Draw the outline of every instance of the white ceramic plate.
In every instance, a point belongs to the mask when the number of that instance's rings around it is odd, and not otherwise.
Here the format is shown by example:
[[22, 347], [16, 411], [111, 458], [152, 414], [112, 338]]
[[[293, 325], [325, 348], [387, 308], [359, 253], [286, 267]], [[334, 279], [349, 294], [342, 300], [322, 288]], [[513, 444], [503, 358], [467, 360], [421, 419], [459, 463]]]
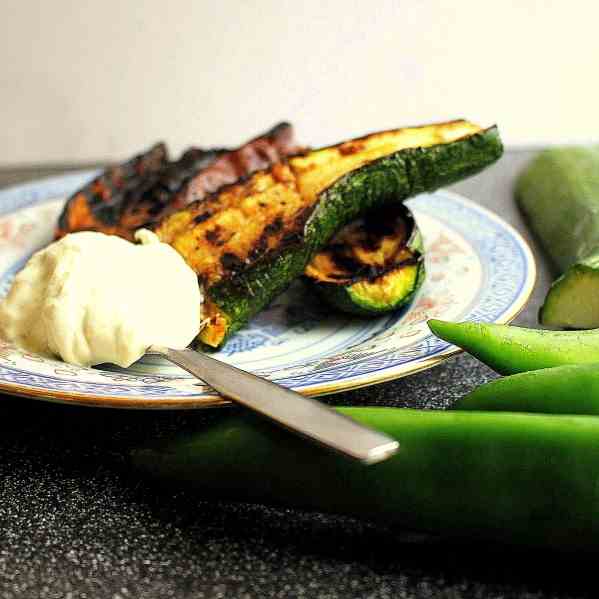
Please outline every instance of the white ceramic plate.
[[[535, 278], [535, 263], [529, 248], [519, 234], [499, 217], [462, 197], [446, 191], [424, 194], [408, 201], [425, 239], [427, 279], [409, 310], [375, 319], [360, 319], [329, 312], [297, 282], [231, 340], [215, 357], [264, 376], [307, 395], [327, 394], [389, 380], [432, 367], [458, 350], [433, 336], [425, 325], [428, 318], [509, 322], [524, 306], [532, 290]], [[222, 404], [224, 400], [181, 370], [155, 357], [146, 357], [127, 369], [112, 367], [81, 368], [27, 353], [0, 339], [0, 388], [10, 393], [61, 402], [133, 408], [196, 408]], [[95, 174], [91, 171], [49, 179], [0, 191], [0, 294], [5, 295], [14, 276], [33, 252], [51, 241], [54, 225], [66, 197]]]

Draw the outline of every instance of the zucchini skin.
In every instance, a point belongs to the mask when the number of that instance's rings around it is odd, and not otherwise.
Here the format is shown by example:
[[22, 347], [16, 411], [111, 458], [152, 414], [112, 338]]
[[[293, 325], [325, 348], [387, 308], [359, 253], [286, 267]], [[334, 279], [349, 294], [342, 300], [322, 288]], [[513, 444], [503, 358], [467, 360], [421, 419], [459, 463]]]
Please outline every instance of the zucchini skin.
[[539, 321], [546, 326], [577, 328], [599, 328], [599, 301], [595, 300], [599, 290], [599, 147], [566, 147], [544, 150], [526, 167], [517, 180], [515, 191], [516, 201], [531, 227], [562, 276], [553, 283], [539, 312]]
[[507, 543], [513, 545], [555, 549], [562, 552], [595, 551], [599, 548], [599, 505], [596, 500], [596, 481], [599, 477], [599, 419], [592, 417], [399, 409], [395, 408], [338, 408], [342, 413], [392, 436], [401, 443], [398, 454], [374, 466], [364, 466], [310, 444], [251, 415], [225, 417], [195, 433], [178, 437], [156, 446], [135, 450], [130, 457], [134, 467], [162, 484], [182, 484], [197, 489], [203, 497], [269, 504], [343, 514], [446, 536]]
[[286, 290], [294, 279], [301, 275], [310, 259], [311, 255], [309, 246], [298, 241], [288, 245], [271, 259], [258, 262], [252, 269], [244, 270], [236, 277], [222, 281], [204, 291], [209, 297], [211, 302], [227, 318], [226, 329], [223, 337], [215, 343], [206, 343], [206, 329], [201, 331], [194, 345], [202, 349], [212, 351], [223, 346], [228, 338], [246, 325], [250, 318], [262, 310], [278, 295]]
[[419, 270], [423, 263], [422, 256], [423, 250], [422, 237], [411, 212], [403, 202], [393, 202], [370, 212], [338, 231], [323, 249], [316, 253], [304, 272], [304, 282], [334, 308], [352, 314], [366, 316], [388, 312], [403, 305], [405, 297], [410, 295], [421, 281]]
[[359, 216], [377, 207], [393, 201], [402, 201], [417, 194], [438, 189], [479, 172], [500, 158], [504, 150], [497, 127], [494, 126], [465, 138], [428, 147], [407, 148], [372, 162], [343, 176], [320, 194], [314, 211], [306, 224], [305, 238], [313, 251], [322, 248], [335, 232]]
[[366, 300], [352, 290], [353, 285], [346, 286], [309, 283], [325, 302], [334, 308], [348, 314], [361, 317], [375, 317], [407, 307], [411, 304], [416, 294], [424, 282], [425, 276], [424, 262], [420, 260], [417, 265], [403, 266], [382, 276], [397, 276], [402, 269], [410, 268], [416, 271], [414, 282], [409, 293], [401, 296], [394, 301], [378, 306]]
[[357, 290], [356, 283], [346, 284], [337, 284], [318, 281], [312, 278], [304, 277], [308, 282], [309, 286], [313, 289], [330, 305], [334, 308], [349, 314], [364, 317], [373, 317], [407, 307], [413, 300], [425, 280], [425, 269], [422, 238], [414, 223], [417, 232], [408, 246], [417, 252], [418, 257], [416, 264], [401, 264], [373, 280], [371, 284], [375, 285], [385, 277], [405, 276], [414, 272], [414, 280], [410, 287], [410, 291], [389, 299], [383, 304], [377, 304], [363, 297]]
[[[363, 214], [387, 203], [401, 201], [425, 191], [431, 191], [479, 172], [497, 160], [504, 151], [497, 127], [494, 126], [464, 138], [423, 148], [406, 148], [371, 162], [342, 176], [330, 186], [319, 194], [301, 235], [296, 242], [287, 244], [279, 253], [269, 255], [242, 271], [232, 279], [220, 282], [204, 290], [205, 294], [218, 311], [226, 315], [227, 323], [223, 334], [217, 338], [211, 337], [210, 324], [200, 332], [199, 340], [203, 349], [219, 349], [229, 336], [247, 324], [250, 318], [264, 308], [296, 278], [300, 276], [315, 253], [322, 248], [338, 230]], [[289, 163], [293, 169], [293, 158]]]

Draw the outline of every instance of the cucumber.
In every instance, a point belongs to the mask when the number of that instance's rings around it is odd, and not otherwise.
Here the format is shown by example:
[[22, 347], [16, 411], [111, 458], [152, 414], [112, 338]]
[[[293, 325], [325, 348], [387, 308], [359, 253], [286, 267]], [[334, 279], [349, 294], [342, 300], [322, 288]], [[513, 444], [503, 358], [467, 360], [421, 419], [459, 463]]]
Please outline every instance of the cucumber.
[[594, 250], [587, 257], [578, 261], [572, 265], [557, 279], [553, 282], [539, 311], [539, 321], [546, 326], [576, 329], [593, 329], [599, 327], [599, 250]]
[[370, 212], [362, 219], [354, 221], [339, 231], [325, 248], [314, 256], [304, 272], [304, 277], [310, 287], [334, 308], [352, 314], [362, 316], [373, 316], [399, 309], [409, 304], [424, 280], [424, 266], [422, 237], [409, 209], [403, 203], [387, 205]]
[[380, 523], [450, 536], [575, 552], [599, 550], [599, 505], [597, 501], [597, 481], [599, 477], [599, 418], [591, 417], [374, 408], [340, 408], [342, 413], [392, 436], [401, 443], [399, 452], [384, 462], [368, 467], [324, 450], [252, 416], [225, 416], [195, 432], [183, 434], [154, 445], [133, 450], [130, 460], [138, 472], [154, 477], [161, 487], [182, 485], [196, 489], [203, 498], [261, 503], [350, 515]]
[[160, 238], [173, 246], [196, 272], [204, 289], [206, 323], [198, 337], [204, 347], [220, 348], [229, 336], [243, 326], [302, 273], [313, 255], [325, 245], [337, 231], [361, 215], [377, 207], [446, 185], [478, 172], [498, 159], [502, 153], [502, 145], [496, 126], [485, 130], [464, 120], [448, 123], [382, 132], [291, 158], [288, 162], [273, 166], [167, 217], [155, 230]]
[[563, 274], [553, 283], [540, 310], [539, 319], [542, 324], [547, 326], [586, 329], [599, 327], [599, 147], [570, 147], [550, 149], [540, 153], [518, 178], [515, 192], [517, 201], [523, 213], [557, 268]]

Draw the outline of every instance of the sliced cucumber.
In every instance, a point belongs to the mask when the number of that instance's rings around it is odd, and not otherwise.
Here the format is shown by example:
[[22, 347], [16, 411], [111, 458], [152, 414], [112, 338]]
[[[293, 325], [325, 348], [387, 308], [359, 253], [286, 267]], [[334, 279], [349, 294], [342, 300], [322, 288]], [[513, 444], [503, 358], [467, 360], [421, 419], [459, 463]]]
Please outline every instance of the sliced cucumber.
[[552, 284], [538, 318], [543, 325], [573, 328], [599, 328], [599, 147], [570, 147], [546, 150], [537, 156], [519, 177], [516, 187], [516, 198], [529, 223], [562, 275]]
[[599, 327], [599, 252], [591, 255], [585, 259], [577, 262], [568, 268], [565, 273], [553, 283], [539, 312], [539, 319], [541, 323], [548, 326], [578, 329], [590, 329]]

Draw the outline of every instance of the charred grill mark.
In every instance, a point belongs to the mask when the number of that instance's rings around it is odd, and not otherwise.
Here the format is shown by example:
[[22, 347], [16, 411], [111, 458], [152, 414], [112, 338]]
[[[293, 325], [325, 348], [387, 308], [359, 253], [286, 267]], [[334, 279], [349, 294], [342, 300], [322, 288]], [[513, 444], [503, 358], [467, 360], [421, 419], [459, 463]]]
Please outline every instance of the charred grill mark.
[[268, 247], [268, 236], [263, 233], [258, 240], [254, 245], [250, 252], [248, 257], [250, 261], [255, 261], [267, 251]]
[[410, 212], [404, 204], [400, 203], [396, 204], [389, 204], [370, 212], [366, 214], [363, 220], [363, 228], [367, 231], [377, 235], [393, 235], [398, 229], [405, 228], [413, 229], [414, 223], [413, 218]]
[[114, 205], [105, 204], [103, 205], [98, 205], [94, 211], [94, 215], [101, 221], [109, 225], [115, 225], [118, 223], [119, 215], [119, 207]]
[[296, 244], [301, 242], [303, 236], [300, 232], [296, 231], [290, 231], [283, 236], [281, 240], [281, 249], [286, 246]]
[[209, 211], [204, 211], [193, 218], [195, 224], [200, 224], [204, 222], [209, 219], [212, 215], [213, 214]]
[[[222, 230], [217, 224], [213, 229], [206, 231], [204, 235], [207, 241], [215, 245], [219, 245], [220, 237]], [[221, 242], [221, 244], [225, 242]]]
[[[155, 197], [155, 202], [151, 204], [147, 210], [148, 216], [152, 218], [152, 220], [156, 219], [162, 211], [164, 205], [168, 200], [168, 192], [161, 190], [156, 190]], [[130, 213], [137, 215], [144, 215], [143, 206], [133, 206]]]
[[369, 282], [372, 282], [378, 278], [394, 270], [405, 267], [416, 265], [422, 261], [421, 253], [416, 251], [408, 258], [406, 258], [397, 262], [386, 263], [384, 267], [375, 268], [377, 267], [372, 267], [365, 277]]
[[269, 242], [269, 238], [278, 234], [284, 226], [283, 219], [279, 216], [265, 226], [260, 236], [249, 253], [249, 260], [254, 261], [256, 260], [268, 251]]
[[277, 251], [281, 251], [287, 246], [296, 244], [302, 241], [305, 222], [312, 211], [311, 207], [300, 209], [286, 225], [282, 217], [278, 216], [264, 227], [262, 233], [249, 254], [249, 258], [253, 261], [268, 251], [269, 245], [269, 239], [279, 237], [277, 244]]
[[204, 237], [208, 242], [216, 247], [221, 247], [227, 243], [236, 233], [232, 231], [227, 231], [217, 224], [214, 228], [209, 230], [205, 232]]
[[263, 231], [263, 235], [268, 236], [275, 234], [281, 230], [283, 226], [283, 222], [282, 218], [278, 215], [272, 223], [267, 224]]
[[350, 276], [355, 273], [356, 277], [364, 269], [364, 265], [351, 256], [347, 255], [345, 252], [345, 246], [333, 246], [330, 250], [330, 255], [333, 262], [337, 269], [340, 270], [345, 271], [345, 277]]
[[168, 155], [166, 147], [163, 143], [158, 143], [147, 151], [134, 157], [125, 163], [107, 168], [102, 174], [72, 195], [67, 201], [58, 221], [56, 238], [77, 230], [97, 230], [101, 231], [108, 228], [111, 232], [118, 223], [118, 211], [114, 207], [110, 210], [103, 210], [104, 205], [117, 206], [122, 199], [122, 195], [137, 185], [141, 185], [144, 179], [162, 168], [168, 161]]
[[311, 205], [303, 207], [295, 216], [294, 219], [294, 227], [303, 231], [306, 223], [314, 210], [314, 206]]
[[[181, 207], [197, 202], [201, 202], [211, 194], [222, 191], [229, 185], [244, 182], [251, 174], [281, 162], [285, 157], [295, 153], [301, 148], [294, 142], [292, 126], [286, 123], [281, 123], [265, 134], [254, 139], [236, 150], [232, 150], [222, 155], [210, 165], [188, 181], [186, 185], [177, 193], [178, 202]], [[275, 176], [276, 168], [272, 174]]]
[[222, 266], [224, 270], [229, 272], [232, 277], [238, 274], [243, 270], [245, 266], [245, 262], [235, 254], [229, 252], [225, 252], [222, 256], [220, 260]]
[[333, 257], [334, 262], [340, 269], [344, 268], [346, 272], [340, 273], [330, 273], [326, 276], [342, 285], [353, 284], [362, 281], [372, 282], [388, 273], [397, 269], [419, 264], [423, 259], [422, 253], [415, 251], [409, 257], [399, 261], [387, 261], [384, 266], [365, 265], [345, 256]]
[[[321, 253], [322, 258], [327, 257], [320, 262], [324, 280], [342, 285], [354, 284], [360, 281], [372, 282], [390, 272], [397, 269], [417, 264], [423, 260], [422, 254], [417, 250], [408, 248], [407, 244], [415, 228], [415, 223], [411, 214], [404, 204], [385, 206], [369, 213], [361, 220], [355, 221], [342, 230], [326, 247]], [[380, 252], [384, 247], [384, 263], [370, 263], [361, 259], [364, 253]], [[396, 244], [388, 246], [383, 245], [385, 238], [395, 238]], [[355, 252], [360, 248], [364, 252]]]
[[364, 220], [364, 225], [363, 229], [368, 237], [379, 237], [390, 236], [397, 233], [398, 228], [396, 219], [391, 219], [388, 215], [386, 219], [378, 219], [368, 215]]
[[[169, 162], [166, 146], [162, 143], [122, 164], [109, 168], [93, 181], [77, 192], [68, 200], [58, 222], [56, 237], [79, 230], [97, 230], [131, 239], [136, 229], [145, 226], [151, 227], [170, 214], [186, 206], [195, 200], [203, 200], [210, 194], [249, 175], [257, 170], [267, 168], [300, 150], [295, 141], [292, 127], [287, 123], [280, 123], [269, 131], [253, 139], [236, 150], [189, 148], [177, 161]], [[108, 210], [104, 208], [105, 203], [112, 207]]]
[[[175, 246], [197, 273], [201, 273], [206, 277], [208, 287], [221, 283], [234, 284], [235, 275], [268, 256], [274, 256], [284, 249], [286, 245], [303, 240], [303, 226], [297, 227], [296, 217], [302, 226], [308, 212], [303, 213], [305, 202], [297, 188], [295, 178], [287, 175], [290, 171], [288, 165], [282, 165], [279, 180], [274, 178], [271, 170], [256, 173], [243, 183], [238, 182], [225, 188], [203, 200], [185, 208], [181, 213], [163, 220], [155, 230], [162, 240]], [[198, 224], [194, 222], [194, 218], [208, 211], [212, 217]], [[211, 233], [217, 224], [222, 227], [223, 232]], [[286, 206], [282, 206], [282, 200], [286, 200]]]
[[201, 169], [215, 161], [223, 150], [202, 150], [198, 148], [189, 148], [178, 161], [170, 163], [152, 177], [147, 178], [144, 184], [138, 186], [123, 200], [122, 219], [124, 224], [136, 228], [140, 226], [147, 226], [163, 217], [176, 209], [176, 194], [188, 180], [192, 177]]

